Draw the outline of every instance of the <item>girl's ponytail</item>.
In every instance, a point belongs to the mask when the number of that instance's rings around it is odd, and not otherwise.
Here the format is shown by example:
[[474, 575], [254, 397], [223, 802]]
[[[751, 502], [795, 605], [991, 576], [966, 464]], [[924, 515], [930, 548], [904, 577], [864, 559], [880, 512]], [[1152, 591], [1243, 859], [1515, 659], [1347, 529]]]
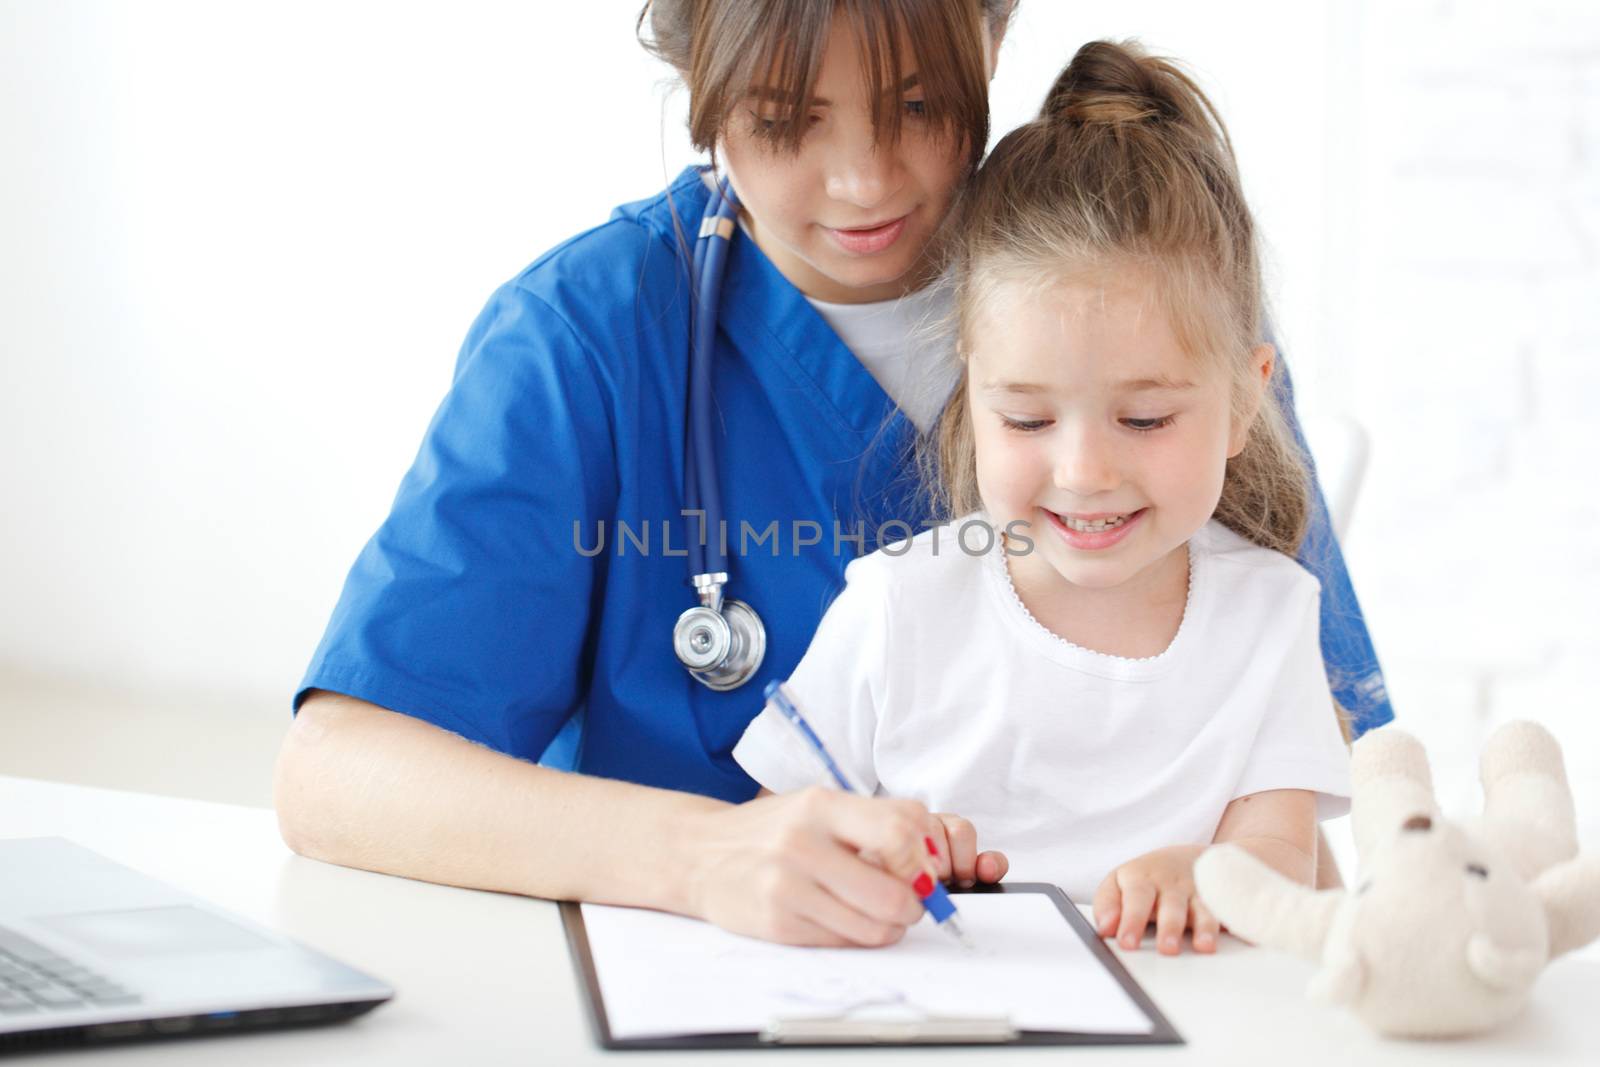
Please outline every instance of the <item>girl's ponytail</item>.
[[1085, 44], [1058, 77], [1041, 107], [1040, 119], [1052, 125], [1075, 124], [1117, 127], [1146, 123], [1169, 122], [1208, 134], [1213, 122], [1226, 143], [1226, 135], [1203, 93], [1182, 71], [1164, 59], [1138, 54], [1128, 46], [1101, 41]]

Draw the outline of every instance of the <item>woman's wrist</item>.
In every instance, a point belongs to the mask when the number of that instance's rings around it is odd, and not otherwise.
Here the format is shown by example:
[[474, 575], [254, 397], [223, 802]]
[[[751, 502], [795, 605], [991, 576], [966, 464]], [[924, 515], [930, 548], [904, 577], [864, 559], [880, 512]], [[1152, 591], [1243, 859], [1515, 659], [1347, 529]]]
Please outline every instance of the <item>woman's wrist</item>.
[[[697, 817], [730, 807], [726, 802], [701, 795], [531, 765], [517, 760], [515, 774], [519, 781], [517, 802], [498, 806], [498, 810], [515, 812], [516, 872], [508, 890], [539, 898], [652, 908], [688, 914], [690, 874], [696, 867], [694, 826]], [[487, 853], [480, 862], [505, 866], [503, 845], [498, 853]], [[482, 848], [495, 849], [492, 841], [484, 841]]]
[[710, 855], [715, 846], [715, 820], [734, 806], [726, 802], [696, 794], [681, 793], [674, 796], [674, 803], [657, 805], [654, 818], [647, 820], [647, 834], [654, 843], [655, 869], [646, 876], [653, 882], [650, 906], [696, 918], [704, 918], [703, 893], [707, 872], [712, 866]]

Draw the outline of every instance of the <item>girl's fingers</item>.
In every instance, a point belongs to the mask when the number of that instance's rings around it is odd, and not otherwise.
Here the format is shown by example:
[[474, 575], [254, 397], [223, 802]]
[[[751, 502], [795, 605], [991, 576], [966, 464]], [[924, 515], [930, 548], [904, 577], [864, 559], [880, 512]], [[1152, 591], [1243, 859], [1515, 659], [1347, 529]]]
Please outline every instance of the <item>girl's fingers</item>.
[[976, 830], [970, 821], [957, 815], [941, 813], [935, 816], [942, 829], [947, 845], [948, 855], [941, 858], [941, 876], [964, 888], [972, 886], [976, 878], [977, 842]]
[[1003, 853], [996, 851], [985, 851], [978, 855], [975, 862], [975, 872], [977, 881], [987, 883], [997, 883], [1003, 879], [1009, 868], [1009, 861]]
[[1220, 932], [1220, 923], [1197, 896], [1190, 900], [1190, 924], [1193, 930], [1193, 946], [1196, 953], [1215, 953]]
[[1103, 938], [1114, 937], [1121, 914], [1121, 892], [1114, 871], [1103, 879], [1094, 896], [1092, 910], [1098, 935]]
[[1132, 950], [1139, 948], [1157, 898], [1157, 892], [1153, 883], [1143, 879], [1139, 879], [1122, 887], [1121, 915], [1118, 924], [1118, 940], [1123, 949]]
[[1182, 891], [1169, 889], [1161, 893], [1157, 906], [1156, 919], [1156, 942], [1158, 951], [1164, 955], [1176, 955], [1181, 952], [1182, 936], [1189, 917], [1189, 895]]

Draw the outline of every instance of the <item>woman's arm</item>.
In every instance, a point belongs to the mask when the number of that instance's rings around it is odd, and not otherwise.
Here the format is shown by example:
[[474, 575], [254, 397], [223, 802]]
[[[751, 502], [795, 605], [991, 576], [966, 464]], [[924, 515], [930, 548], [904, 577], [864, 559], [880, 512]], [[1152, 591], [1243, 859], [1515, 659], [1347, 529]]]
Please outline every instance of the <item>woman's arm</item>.
[[[317, 690], [304, 701], [277, 761], [275, 792], [282, 838], [296, 853], [337, 864], [440, 883], [541, 897], [654, 907], [708, 919], [730, 930], [772, 940], [811, 944], [885, 944], [898, 938], [922, 913], [910, 883], [927, 862], [922, 839], [928, 813], [915, 802], [854, 797], [821, 789], [734, 805], [703, 797], [553, 770], [501, 754], [419, 720], [340, 694]], [[860, 852], [874, 853], [881, 867], [863, 861]]]

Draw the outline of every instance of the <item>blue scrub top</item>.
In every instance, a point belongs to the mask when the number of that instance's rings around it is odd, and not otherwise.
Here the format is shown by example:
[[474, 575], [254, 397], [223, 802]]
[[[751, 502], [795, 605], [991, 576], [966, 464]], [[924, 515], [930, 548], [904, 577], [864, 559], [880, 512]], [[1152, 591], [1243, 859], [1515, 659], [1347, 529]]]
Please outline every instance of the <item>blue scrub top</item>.
[[[730, 531], [730, 594], [755, 606], [767, 627], [768, 649], [757, 677], [737, 691], [717, 693], [692, 680], [673, 654], [670, 634], [678, 615], [695, 602], [682, 549], [700, 527], [682, 515], [690, 284], [685, 259], [709, 195], [696, 168], [688, 168], [660, 197], [620, 207], [608, 222], [556, 247], [496, 292], [466, 337], [453, 380], [385, 521], [357, 559], [293, 703], [314, 688], [340, 692], [419, 718], [508, 754], [597, 775], [743, 801], [758, 789], [729, 754], [760, 705], [763, 683], [792, 673], [854, 556], [910, 532], [885, 523], [898, 518], [918, 529], [926, 515], [916, 498], [909, 423], [838, 337], [750, 240], [732, 241], [722, 295], [714, 364], [716, 463]], [[1328, 548], [1347, 591], [1342, 560], [1330, 534], [1311, 563], [1328, 588]], [[1387, 701], [1357, 712], [1358, 730], [1387, 720]], [[1334, 606], [1353, 617], [1366, 653], [1370, 647], [1352, 593]], [[865, 544], [834, 538], [865, 532]]]

